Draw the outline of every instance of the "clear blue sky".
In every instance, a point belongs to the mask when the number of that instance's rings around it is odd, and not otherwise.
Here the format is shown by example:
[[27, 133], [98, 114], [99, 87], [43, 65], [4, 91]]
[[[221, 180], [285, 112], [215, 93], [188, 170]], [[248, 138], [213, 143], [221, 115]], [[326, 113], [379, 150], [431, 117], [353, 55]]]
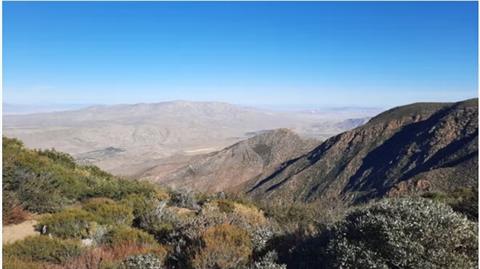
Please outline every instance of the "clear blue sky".
[[241, 104], [298, 104], [388, 106], [418, 101], [453, 101], [477, 96], [477, 3], [473, 2], [276, 2], [187, 3], [183, 2], [54, 2], [45, 3], [24, 2], [3, 2], [3, 42], [4, 102], [29, 104], [48, 103], [122, 103], [153, 102], [177, 99], [223, 101]]

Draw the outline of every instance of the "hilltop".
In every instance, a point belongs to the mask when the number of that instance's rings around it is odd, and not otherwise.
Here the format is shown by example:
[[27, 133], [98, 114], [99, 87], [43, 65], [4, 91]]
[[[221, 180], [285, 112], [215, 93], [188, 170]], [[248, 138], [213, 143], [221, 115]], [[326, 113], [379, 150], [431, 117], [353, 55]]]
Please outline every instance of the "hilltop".
[[291, 159], [304, 154], [313, 148], [318, 142], [312, 139], [304, 139], [292, 131], [287, 129], [278, 129], [267, 131], [245, 140], [237, 143], [219, 151], [198, 157], [176, 170], [166, 175], [156, 175], [155, 168], [149, 171], [143, 176], [153, 181], [175, 187], [186, 187], [201, 191], [217, 192], [235, 188], [247, 181], [258, 179], [270, 174], [281, 164]]

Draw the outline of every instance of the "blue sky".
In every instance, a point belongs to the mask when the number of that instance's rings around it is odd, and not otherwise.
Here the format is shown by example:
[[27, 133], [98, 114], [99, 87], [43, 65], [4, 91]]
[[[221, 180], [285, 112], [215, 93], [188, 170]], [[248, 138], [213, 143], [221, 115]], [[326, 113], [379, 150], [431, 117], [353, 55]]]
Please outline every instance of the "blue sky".
[[303, 105], [323, 105], [392, 106], [418, 101], [453, 101], [477, 96], [477, 15], [477, 3], [470, 2], [222, 2], [193, 3], [183, 2], [3, 2], [3, 54], [4, 102], [27, 104], [101, 104], [152, 102], [179, 99], [194, 100], [223, 101], [240, 104]]

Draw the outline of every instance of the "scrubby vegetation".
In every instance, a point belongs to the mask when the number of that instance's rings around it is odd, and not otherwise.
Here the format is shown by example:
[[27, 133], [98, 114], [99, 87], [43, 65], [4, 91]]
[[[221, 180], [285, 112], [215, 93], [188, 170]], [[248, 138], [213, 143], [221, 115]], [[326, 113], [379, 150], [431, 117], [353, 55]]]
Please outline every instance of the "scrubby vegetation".
[[57, 212], [68, 206], [92, 197], [102, 197], [120, 200], [131, 194], [151, 195], [155, 190], [149, 183], [120, 179], [91, 166], [78, 166], [69, 155], [52, 150], [41, 151], [26, 149], [19, 140], [3, 137], [3, 192], [8, 194], [8, 196], [18, 200], [23, 209], [37, 213], [48, 213]]
[[33, 236], [6, 246], [5, 245], [3, 254], [5, 259], [14, 258], [24, 259], [26, 261], [50, 262], [56, 264], [63, 264], [70, 259], [78, 256], [82, 253], [82, 249], [80, 242], [72, 240], [62, 240], [54, 238], [50, 238], [47, 236]]
[[30, 214], [42, 213], [38, 220], [37, 229], [41, 234], [4, 246], [3, 268], [84, 269], [174, 268], [257, 269], [313, 268], [474, 268], [478, 266], [477, 255], [476, 190], [464, 190], [451, 194], [425, 194], [423, 198], [409, 198], [385, 200], [346, 210], [334, 201], [330, 204], [285, 204], [269, 202], [255, 203], [244, 197], [221, 194], [201, 194], [186, 190], [168, 190], [146, 183], [116, 178], [95, 167], [77, 165], [70, 156], [53, 150], [45, 151], [28, 150], [17, 140], [4, 138], [4, 213], [4, 225], [23, 221]]

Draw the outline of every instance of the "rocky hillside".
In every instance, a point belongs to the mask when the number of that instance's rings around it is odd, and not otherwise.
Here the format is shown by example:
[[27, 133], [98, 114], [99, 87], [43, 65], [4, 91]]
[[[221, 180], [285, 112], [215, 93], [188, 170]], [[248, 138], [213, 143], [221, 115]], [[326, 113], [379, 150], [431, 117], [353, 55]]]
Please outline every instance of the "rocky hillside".
[[417, 103], [392, 109], [373, 118], [365, 125], [333, 137], [321, 144], [309, 153], [298, 159], [294, 159], [281, 167], [269, 176], [248, 182], [244, 187], [247, 194], [258, 199], [280, 199], [286, 201], [305, 201], [339, 199], [347, 203], [361, 202], [374, 198], [432, 191], [450, 191], [460, 187], [476, 187], [478, 179], [478, 98], [457, 103]]
[[193, 159], [184, 166], [167, 175], [158, 174], [155, 169], [150, 170], [144, 176], [161, 183], [175, 187], [187, 187], [199, 191], [208, 191], [212, 192], [221, 191], [228, 189], [232, 189], [245, 182], [262, 178], [269, 174], [273, 173], [279, 165], [293, 158], [303, 155], [313, 148], [318, 143], [315, 140], [303, 139], [291, 130], [285, 129], [276, 129], [278, 130], [267, 131], [253, 137], [230, 146], [220, 151], [205, 155], [204, 157]]

